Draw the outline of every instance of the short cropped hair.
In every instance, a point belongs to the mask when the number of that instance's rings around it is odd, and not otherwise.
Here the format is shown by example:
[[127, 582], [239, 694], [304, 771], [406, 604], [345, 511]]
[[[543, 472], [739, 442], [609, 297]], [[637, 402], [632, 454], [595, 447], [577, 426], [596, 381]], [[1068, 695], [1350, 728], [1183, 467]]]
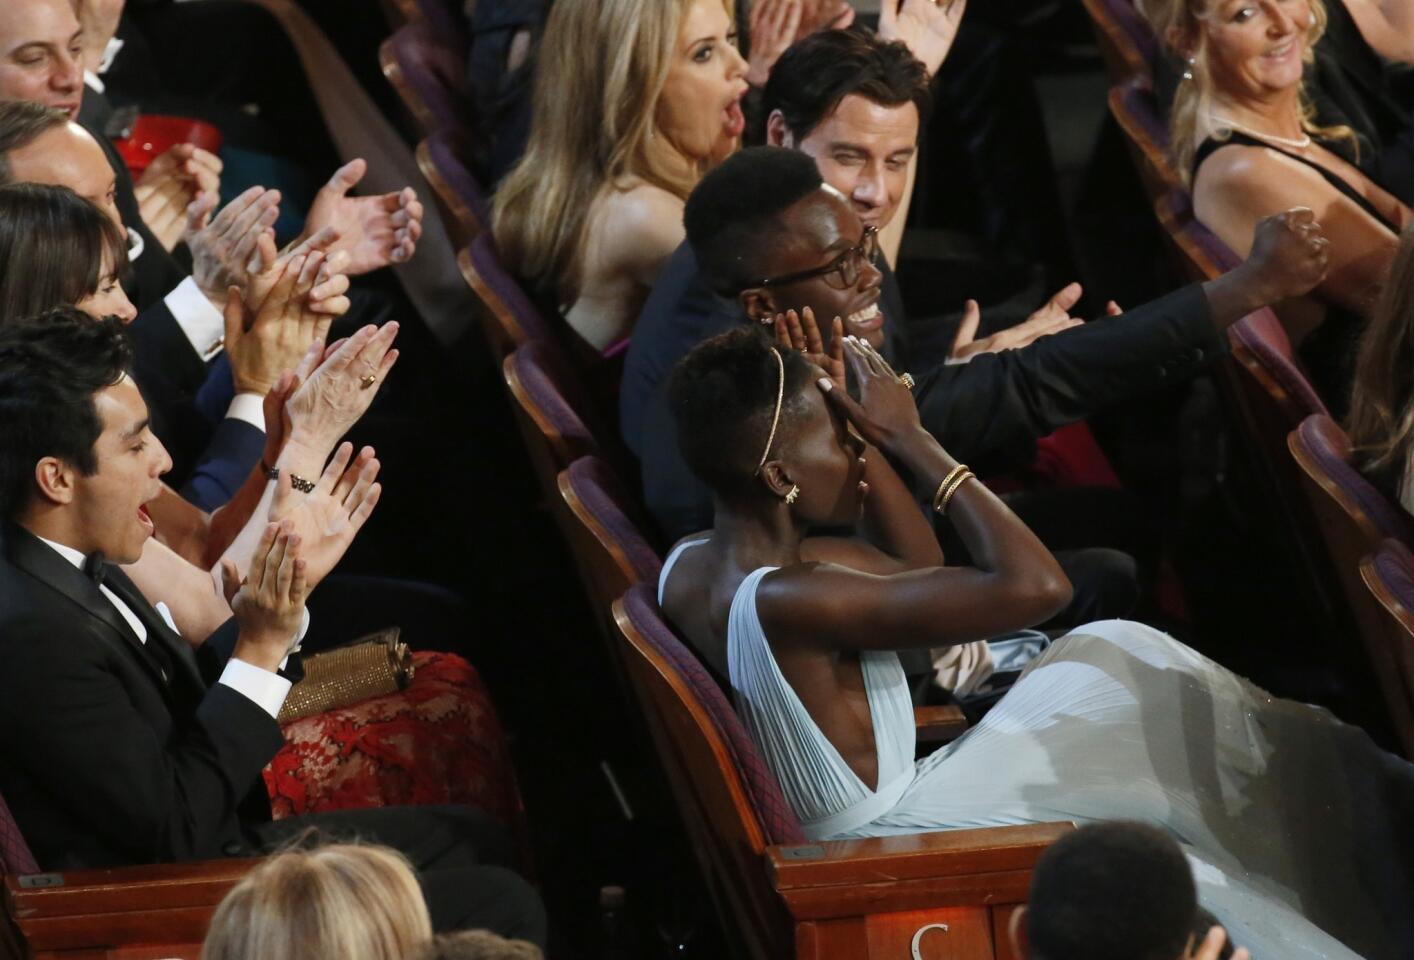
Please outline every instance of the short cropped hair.
[[215, 911], [202, 952], [203, 960], [305, 960], [336, 957], [340, 960], [405, 960], [433, 936], [427, 907], [411, 865], [396, 850], [372, 845], [333, 844], [312, 849], [294, 849], [273, 855], [232, 889]]
[[798, 404], [801, 388], [811, 376], [811, 367], [798, 352], [774, 346], [760, 327], [746, 324], [701, 343], [677, 364], [670, 378], [668, 398], [682, 455], [696, 476], [718, 493], [733, 497], [747, 488], [767, 441], [781, 383], [781, 367], [772, 351], [780, 353], [785, 372], [783, 414], [772, 451], [779, 451], [790, 433], [789, 421]]
[[511, 940], [486, 931], [464, 931], [437, 936], [414, 960], [544, 960], [542, 952], [532, 943], [522, 940]]
[[72, 306], [97, 292], [104, 279], [103, 270], [105, 259], [120, 277], [128, 270], [127, 244], [121, 230], [102, 210], [66, 187], [29, 183], [14, 183], [0, 187], [0, 324], [29, 317], [59, 306]]
[[89, 476], [98, 469], [94, 447], [103, 430], [93, 399], [97, 393], [120, 382], [131, 366], [133, 351], [122, 324], [114, 318], [97, 321], [73, 307], [61, 307], [31, 319], [0, 326], [0, 515], [13, 520], [34, 494], [34, 469], [39, 460], [52, 455]]
[[847, 29], [819, 31], [797, 42], [784, 53], [773, 68], [763, 93], [763, 113], [767, 116], [780, 109], [785, 125], [798, 140], [807, 136], [836, 109], [844, 98], [852, 93], [888, 108], [913, 102], [919, 112], [920, 130], [931, 112], [932, 100], [929, 75], [923, 64], [915, 58], [904, 43], [883, 41], [862, 25]]
[[1032, 960], [1178, 960], [1197, 924], [1198, 910], [1195, 886], [1189, 863], [1175, 841], [1166, 833], [1147, 825], [1129, 821], [1089, 825], [1061, 839], [1044, 853], [1035, 867], [1026, 915], [1028, 941]]
[[739, 151], [706, 175], [689, 196], [683, 213], [687, 237], [704, 278], [713, 289], [724, 296], [734, 296], [760, 276], [761, 235], [777, 215], [821, 187], [823, 181], [813, 158], [797, 151], [768, 147], [756, 147]]
[[69, 117], [65, 111], [33, 101], [0, 101], [0, 186], [14, 182], [13, 172], [9, 159], [11, 153], [27, 146], [44, 133], [69, 122]]

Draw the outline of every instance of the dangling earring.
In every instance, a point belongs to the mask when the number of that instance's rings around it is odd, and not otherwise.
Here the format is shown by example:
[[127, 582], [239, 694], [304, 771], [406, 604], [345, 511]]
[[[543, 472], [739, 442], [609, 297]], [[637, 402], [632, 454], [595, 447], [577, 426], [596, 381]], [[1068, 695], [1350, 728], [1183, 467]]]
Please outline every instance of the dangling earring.
[[1193, 68], [1196, 63], [1196, 57], [1191, 56], [1186, 59], [1186, 66], [1182, 74], [1182, 79], [1186, 81], [1192, 81], [1194, 77]]
[[793, 505], [796, 501], [800, 493], [800, 489], [798, 485], [793, 485], [784, 497], [784, 501], [787, 506]]

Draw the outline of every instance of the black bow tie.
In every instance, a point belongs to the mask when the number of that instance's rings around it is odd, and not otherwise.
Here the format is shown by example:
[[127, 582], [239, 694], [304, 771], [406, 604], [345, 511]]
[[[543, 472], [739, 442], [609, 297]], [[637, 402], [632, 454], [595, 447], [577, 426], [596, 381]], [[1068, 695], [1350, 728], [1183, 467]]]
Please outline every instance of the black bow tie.
[[85, 558], [83, 569], [84, 574], [88, 577], [98, 586], [102, 586], [106, 575], [106, 565], [104, 554], [100, 551], [92, 554]]

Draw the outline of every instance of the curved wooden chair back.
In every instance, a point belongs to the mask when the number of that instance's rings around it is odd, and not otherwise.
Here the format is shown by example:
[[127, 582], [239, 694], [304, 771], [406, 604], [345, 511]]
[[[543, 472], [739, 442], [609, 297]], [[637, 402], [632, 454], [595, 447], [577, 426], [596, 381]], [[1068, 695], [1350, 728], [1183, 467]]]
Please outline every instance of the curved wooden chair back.
[[577, 459], [558, 474], [558, 488], [569, 519], [566, 528], [570, 544], [592, 604], [608, 631], [612, 631], [612, 604], [638, 582], [656, 586], [663, 562], [650, 542], [641, 512], [628, 490], [608, 462], [598, 456], [589, 455]]
[[527, 341], [503, 359], [502, 368], [506, 387], [512, 401], [512, 409], [543, 495], [553, 511], [559, 501], [558, 473], [576, 459], [600, 450], [598, 439], [579, 411], [587, 409], [571, 366], [553, 341]]
[[554, 342], [559, 334], [537, 307], [516, 278], [501, 263], [490, 230], [481, 233], [458, 256], [458, 265], [466, 282], [480, 302], [483, 331], [497, 356], [504, 356], [526, 341], [534, 339]]
[[1362, 560], [1360, 569], [1362, 580], [1384, 614], [1380, 621], [1380, 637], [1389, 652], [1389, 658], [1397, 672], [1392, 684], [1403, 705], [1403, 710], [1393, 711], [1396, 729], [1404, 756], [1414, 760], [1414, 555], [1405, 544], [1393, 539], [1383, 541], [1378, 551]]
[[463, 128], [443, 128], [430, 134], [417, 145], [415, 156], [421, 173], [432, 188], [450, 238], [455, 248], [461, 249], [490, 227], [490, 210], [487, 194], [473, 171], [473, 152]]
[[1332, 567], [1362, 641], [1370, 668], [1380, 688], [1390, 720], [1402, 732], [1411, 721], [1409, 703], [1403, 694], [1402, 667], [1385, 638], [1384, 610], [1373, 598], [1362, 577], [1361, 566], [1366, 557], [1377, 553], [1384, 541], [1392, 539], [1405, 544], [1413, 542], [1414, 522], [1402, 508], [1391, 502], [1353, 466], [1351, 440], [1330, 417], [1319, 413], [1306, 419], [1289, 437], [1290, 452], [1303, 473], [1304, 486]]
[[1158, 45], [1148, 24], [1134, 7], [1132, 0], [1084, 0], [1084, 6], [1095, 28], [1097, 42], [1111, 81], [1118, 83], [1137, 76], [1152, 77], [1154, 63], [1159, 53]]
[[1185, 191], [1183, 182], [1173, 165], [1169, 152], [1169, 137], [1167, 127], [1147, 77], [1137, 76], [1111, 87], [1108, 96], [1109, 108], [1124, 137], [1146, 193], [1151, 203], [1172, 191]]
[[379, 49], [379, 60], [382, 71], [424, 135], [445, 127], [455, 128], [469, 125], [474, 115], [474, 109], [467, 87], [467, 70], [464, 51], [459, 54], [439, 39], [433, 27], [426, 22], [412, 22], [400, 28], [383, 41]]

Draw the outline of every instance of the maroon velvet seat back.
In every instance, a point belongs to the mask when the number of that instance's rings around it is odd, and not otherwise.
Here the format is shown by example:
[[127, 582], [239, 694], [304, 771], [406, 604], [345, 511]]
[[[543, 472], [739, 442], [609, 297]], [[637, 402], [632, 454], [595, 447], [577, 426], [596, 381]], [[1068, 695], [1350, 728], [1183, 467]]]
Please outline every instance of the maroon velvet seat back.
[[1382, 637], [1397, 672], [1396, 683], [1392, 684], [1401, 699], [1402, 709], [1391, 709], [1405, 758], [1414, 759], [1414, 553], [1403, 543], [1391, 539], [1383, 542], [1378, 551], [1361, 562], [1361, 573], [1365, 584], [1384, 612]]
[[31, 851], [23, 837], [3, 796], [0, 794], [0, 875], [11, 876], [39, 873], [40, 869]]
[[433, 132], [418, 145], [416, 156], [420, 171], [433, 189], [454, 246], [460, 248], [488, 229], [491, 221], [487, 193], [473, 172], [473, 151], [465, 133], [461, 128], [443, 128]]
[[494, 348], [501, 354], [508, 353], [525, 341], [535, 339], [554, 341], [560, 334], [545, 318], [518, 281], [506, 269], [500, 260], [490, 231], [484, 231], [459, 256], [458, 261], [465, 279], [483, 306], [483, 327]]
[[1136, 77], [1111, 88], [1109, 95], [1110, 110], [1122, 132], [1150, 202], [1154, 202], [1171, 191], [1183, 190], [1184, 186], [1169, 154], [1170, 144], [1167, 125], [1159, 109], [1155, 95], [1145, 77]]
[[1134, 76], [1152, 77], [1155, 65], [1161, 53], [1158, 43], [1149, 25], [1135, 7], [1132, 0], [1085, 0], [1084, 4], [1097, 30], [1097, 38], [1112, 81], [1119, 82]]
[[744, 949], [733, 956], [780, 957], [791, 956], [791, 934], [766, 871], [765, 852], [768, 845], [806, 842], [798, 821], [716, 680], [666, 623], [655, 600], [656, 584], [642, 583], [630, 589], [614, 606], [625, 668], [643, 706], [653, 738], [703, 872], [726, 926], [741, 938]]
[[379, 51], [382, 70], [424, 133], [428, 134], [445, 127], [455, 128], [470, 125], [473, 117], [473, 106], [467, 90], [465, 48], [459, 52], [441, 41], [432, 25], [424, 22], [412, 22], [398, 29], [383, 42]]
[[467, 20], [459, 0], [394, 0], [406, 23], [425, 23], [445, 45], [465, 57], [469, 51], [470, 41]]
[[514, 413], [543, 494], [551, 505], [559, 501], [557, 478], [560, 470], [576, 459], [600, 449], [595, 435], [579, 411], [588, 409], [583, 392], [568, 361], [555, 341], [537, 341], [525, 342], [503, 360], [503, 373]]
[[561, 496], [573, 520], [571, 544], [596, 610], [610, 623], [612, 603], [638, 582], [656, 584], [663, 563], [647, 537], [645, 520], [625, 485], [609, 464], [601, 457], [590, 455], [576, 460], [559, 473], [558, 484]]
[[1366, 588], [1360, 570], [1363, 559], [1377, 552], [1387, 538], [1409, 545], [1414, 522], [1401, 507], [1392, 502], [1353, 466], [1350, 439], [1330, 417], [1318, 413], [1306, 419], [1289, 437], [1290, 451], [1303, 473], [1304, 485], [1332, 566], [1358, 630], [1374, 677], [1380, 686], [1389, 716], [1398, 729], [1408, 706], [1400, 685], [1401, 669], [1384, 638], [1384, 613]]

